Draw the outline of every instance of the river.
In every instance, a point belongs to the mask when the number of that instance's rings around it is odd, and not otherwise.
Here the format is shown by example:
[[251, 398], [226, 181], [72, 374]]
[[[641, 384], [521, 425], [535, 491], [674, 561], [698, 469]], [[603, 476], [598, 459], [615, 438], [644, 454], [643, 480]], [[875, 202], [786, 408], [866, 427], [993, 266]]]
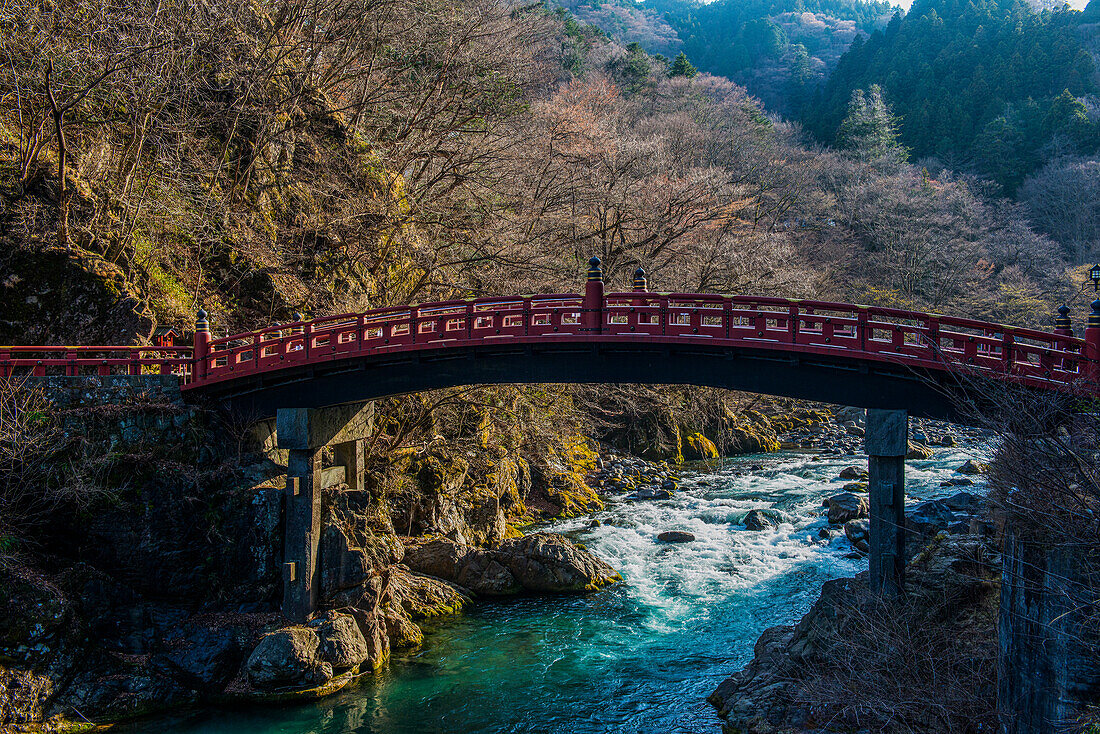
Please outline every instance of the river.
[[[313, 704], [209, 711], [129, 726], [126, 734], [418, 734], [492, 733], [601, 734], [610, 732], [717, 733], [721, 724], [704, 698], [726, 677], [751, 659], [753, 644], [762, 630], [773, 625], [794, 623], [813, 604], [824, 581], [865, 570], [867, 561], [847, 557], [852, 549], [841, 532], [821, 541], [821, 500], [840, 490], [839, 469], [866, 459], [836, 456], [814, 461], [809, 454], [787, 453], [724, 460], [716, 471], [687, 475], [674, 499], [632, 503], [611, 501], [604, 512], [551, 524], [546, 528], [567, 534], [618, 568], [626, 581], [613, 588], [586, 596], [526, 598], [481, 604], [472, 611], [425, 626], [425, 647], [411, 654], [394, 657], [387, 668], [350, 690]], [[959, 490], [938, 485], [968, 458], [985, 455], [985, 447], [938, 450], [931, 460], [908, 463], [907, 492], [911, 500], [947, 496]], [[772, 530], [749, 531], [738, 523], [752, 509], [772, 510], [782, 523]], [[696, 535], [695, 543], [667, 544], [654, 540], [664, 530], [684, 530]]]

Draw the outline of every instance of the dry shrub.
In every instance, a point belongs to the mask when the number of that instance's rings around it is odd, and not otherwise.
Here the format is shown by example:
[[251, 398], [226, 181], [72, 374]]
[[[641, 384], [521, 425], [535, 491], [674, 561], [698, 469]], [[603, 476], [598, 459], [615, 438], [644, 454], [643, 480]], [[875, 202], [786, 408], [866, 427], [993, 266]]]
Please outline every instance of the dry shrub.
[[[960, 734], [996, 730], [996, 649], [993, 624], [997, 585], [988, 581], [989, 571], [981, 557], [970, 559], [964, 557], [951, 559], [950, 566], [932, 569], [902, 600], [890, 601], [864, 596], [845, 599], [828, 619], [822, 634], [827, 640], [823, 653], [812, 657], [806, 677], [794, 696], [797, 702], [810, 708], [814, 722], [830, 729], [866, 729], [885, 732]], [[942, 583], [946, 576], [962, 583]]]
[[57, 412], [41, 387], [19, 378], [0, 379], [0, 554], [13, 551], [17, 540], [26, 541], [29, 532], [47, 520], [60, 507], [84, 507], [107, 492], [102, 481], [102, 464], [87, 455], [82, 442], [70, 436], [63, 428]]

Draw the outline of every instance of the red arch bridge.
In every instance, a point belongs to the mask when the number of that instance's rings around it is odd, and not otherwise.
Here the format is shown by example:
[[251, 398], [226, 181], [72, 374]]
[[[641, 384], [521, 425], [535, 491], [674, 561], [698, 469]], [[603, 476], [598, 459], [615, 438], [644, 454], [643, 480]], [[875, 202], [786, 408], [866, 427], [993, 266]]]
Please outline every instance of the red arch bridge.
[[[962, 401], [1003, 384], [1078, 400], [1100, 393], [1100, 300], [1093, 303], [1084, 339], [1074, 337], [1064, 305], [1051, 332], [897, 309], [768, 297], [650, 292], [640, 268], [629, 292], [605, 292], [599, 259], [591, 259], [585, 293], [492, 297], [383, 308], [267, 327], [222, 338], [211, 338], [206, 314], [200, 310], [192, 346], [117, 347], [101, 346], [0, 346], [0, 376], [177, 375], [184, 395], [217, 402], [255, 420], [277, 416], [279, 446], [289, 448], [285, 608], [291, 617], [302, 617], [316, 605], [319, 501], [323, 473], [320, 448], [335, 444], [345, 468], [344, 479], [354, 487], [362, 471], [362, 434], [369, 429], [359, 407], [376, 398], [459, 385], [544, 382], [690, 384], [809, 399], [868, 408], [867, 450], [870, 457], [872, 581], [887, 593], [897, 593], [903, 569], [904, 473], [908, 415], [957, 419]], [[290, 538], [305, 530], [305, 545]]]

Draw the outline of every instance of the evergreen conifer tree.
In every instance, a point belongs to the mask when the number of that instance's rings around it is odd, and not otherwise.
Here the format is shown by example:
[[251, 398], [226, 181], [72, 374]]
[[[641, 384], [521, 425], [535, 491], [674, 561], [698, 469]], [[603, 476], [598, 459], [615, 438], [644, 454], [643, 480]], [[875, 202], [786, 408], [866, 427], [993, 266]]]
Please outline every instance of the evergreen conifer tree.
[[689, 78], [693, 77], [698, 73], [696, 67], [692, 65], [682, 50], [672, 63], [669, 72], [669, 76], [673, 77], [680, 76]]

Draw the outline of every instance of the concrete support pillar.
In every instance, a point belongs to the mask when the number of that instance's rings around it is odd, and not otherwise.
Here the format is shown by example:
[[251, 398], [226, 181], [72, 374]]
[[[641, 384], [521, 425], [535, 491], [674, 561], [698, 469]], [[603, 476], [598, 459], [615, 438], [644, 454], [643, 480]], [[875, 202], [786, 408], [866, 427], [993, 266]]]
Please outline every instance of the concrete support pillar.
[[317, 607], [320, 587], [319, 550], [321, 527], [322, 465], [322, 449], [289, 449], [284, 530], [284, 580], [283, 613], [293, 622], [304, 622]]
[[904, 470], [908, 444], [908, 416], [906, 411], [869, 409], [867, 413], [865, 441], [869, 462], [870, 538], [870, 582], [872, 591], [888, 598], [896, 598], [903, 589], [905, 558]]
[[357, 489], [363, 487], [364, 455], [364, 438], [370, 435], [373, 425], [373, 404], [343, 405], [320, 409], [300, 408], [278, 409], [276, 419], [277, 447], [288, 452], [287, 479], [284, 531], [284, 578], [283, 613], [294, 622], [304, 622], [319, 605], [321, 559], [319, 555], [322, 519], [323, 447], [334, 445], [337, 460], [345, 466], [345, 482]]
[[362, 439], [335, 444], [334, 451], [336, 464], [343, 466], [345, 470], [345, 482], [351, 490], [360, 490], [364, 488], [365, 455], [366, 442]]

